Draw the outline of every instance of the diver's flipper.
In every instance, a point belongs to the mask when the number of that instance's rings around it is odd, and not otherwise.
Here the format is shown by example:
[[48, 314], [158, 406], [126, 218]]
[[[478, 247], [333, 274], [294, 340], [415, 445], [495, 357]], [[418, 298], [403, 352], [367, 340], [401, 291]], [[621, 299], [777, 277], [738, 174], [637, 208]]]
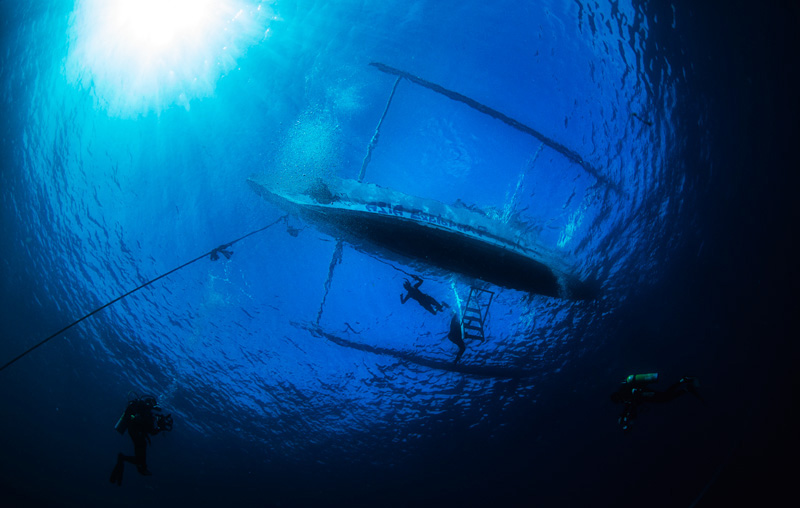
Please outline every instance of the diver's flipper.
[[680, 382], [682, 385], [686, 385], [686, 391], [690, 393], [700, 400], [705, 403], [704, 398], [699, 394], [698, 390], [699, 384], [699, 380], [696, 378], [688, 376], [683, 377], [685, 378], [681, 378]]
[[121, 486], [123, 477], [124, 468], [124, 464], [123, 453], [118, 453], [117, 463], [113, 470], [109, 480], [111, 483], [115, 483], [119, 486]]
[[457, 354], [453, 363], [454, 365], [457, 364], [464, 352], [466, 348], [462, 346], [459, 346], [459, 350]]

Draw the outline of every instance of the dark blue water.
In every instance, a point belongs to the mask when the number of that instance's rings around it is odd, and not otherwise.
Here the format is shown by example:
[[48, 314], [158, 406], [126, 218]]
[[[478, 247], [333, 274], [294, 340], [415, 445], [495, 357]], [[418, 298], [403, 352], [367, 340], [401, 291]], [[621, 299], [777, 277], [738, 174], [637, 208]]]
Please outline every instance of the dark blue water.
[[[403, 2], [237, 1], [132, 3], [96, 1], [0, 2], [2, 292], [1, 364], [107, 302], [205, 252], [273, 222], [285, 213], [257, 196], [245, 181], [255, 173], [295, 181], [330, 175], [356, 179], [395, 80], [368, 64], [379, 61], [475, 99], [543, 133], [580, 156], [601, 178], [530, 135], [406, 80], [397, 86], [364, 180], [449, 204], [459, 199], [534, 236], [578, 276], [596, 281], [602, 291], [591, 301], [562, 300], [495, 287], [485, 343], [468, 343], [460, 373], [448, 369], [457, 349], [445, 339], [450, 315], [431, 315], [413, 302], [397, 302], [407, 272], [425, 277], [424, 291], [458, 309], [475, 282], [427, 265], [365, 254], [345, 243], [331, 275], [337, 240], [294, 216], [234, 245], [232, 259], [202, 259], [93, 315], [0, 372], [3, 402], [0, 472], [4, 506], [431, 506], [716, 506], [734, 502], [770, 505], [790, 489], [790, 470], [779, 465], [798, 451], [792, 369], [797, 352], [790, 319], [796, 312], [797, 265], [793, 258], [797, 67], [794, 28], [800, 16], [794, 5], [727, 3], [723, 9], [680, 2]], [[112, 429], [131, 391], [153, 393], [176, 420], [173, 433], [154, 437], [148, 460], [153, 477], [140, 477], [130, 466], [121, 489], [107, 482], [116, 454], [133, 446]], [[628, 374], [658, 371], [667, 384], [687, 373], [699, 377], [705, 404], [687, 396], [643, 414], [630, 435], [622, 435], [609, 395]]]

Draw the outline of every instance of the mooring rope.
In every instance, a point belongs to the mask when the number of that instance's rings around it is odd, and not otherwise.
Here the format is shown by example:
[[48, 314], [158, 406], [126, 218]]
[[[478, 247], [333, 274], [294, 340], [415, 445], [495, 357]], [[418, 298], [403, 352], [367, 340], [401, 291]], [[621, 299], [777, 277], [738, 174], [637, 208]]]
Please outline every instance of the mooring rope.
[[152, 279], [97, 308], [61, 329], [31, 347], [7, 363], [0, 367], [0, 372], [38, 348], [66, 331], [97, 313], [130, 295], [177, 271], [178, 271], [208, 256], [212, 261], [218, 259], [220, 254], [223, 254], [228, 260], [233, 253], [227, 250], [232, 245], [242, 240], [267, 229], [278, 223], [287, 219], [289, 215], [285, 215], [268, 225], [240, 237], [230, 242], [221, 245], [179, 266]]

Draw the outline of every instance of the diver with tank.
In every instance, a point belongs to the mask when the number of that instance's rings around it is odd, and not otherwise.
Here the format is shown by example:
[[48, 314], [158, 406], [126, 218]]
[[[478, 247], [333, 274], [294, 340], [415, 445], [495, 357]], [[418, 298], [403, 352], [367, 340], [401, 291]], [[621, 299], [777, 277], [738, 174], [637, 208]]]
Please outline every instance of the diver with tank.
[[151, 475], [146, 462], [146, 446], [151, 443], [149, 436], [171, 431], [173, 427], [173, 420], [171, 414], [163, 415], [154, 395], [147, 395], [139, 396], [133, 392], [129, 392], [129, 399], [128, 404], [116, 424], [114, 429], [122, 435], [127, 431], [134, 444], [134, 455], [130, 456], [119, 452], [117, 462], [108, 481], [121, 486], [124, 470], [124, 463], [129, 462], [136, 465], [138, 472], [145, 476]]
[[684, 376], [663, 391], [654, 390], [650, 385], [658, 381], [658, 373], [641, 374], [629, 375], [618, 390], [611, 394], [612, 403], [623, 403], [623, 410], [619, 417], [618, 421], [624, 433], [630, 432], [633, 421], [638, 415], [645, 403], [662, 403], [671, 401], [685, 394], [690, 393], [702, 401], [702, 397], [698, 393], [699, 382], [695, 377]]

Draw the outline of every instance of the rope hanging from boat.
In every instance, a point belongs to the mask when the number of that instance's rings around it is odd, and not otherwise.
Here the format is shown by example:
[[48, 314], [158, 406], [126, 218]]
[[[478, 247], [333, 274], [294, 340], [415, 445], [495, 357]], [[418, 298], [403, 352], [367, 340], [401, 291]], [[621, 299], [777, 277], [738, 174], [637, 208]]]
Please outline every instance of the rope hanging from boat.
[[268, 225], [246, 234], [230, 242], [221, 245], [179, 266], [152, 279], [97, 308], [49, 336], [28, 349], [16, 357], [0, 367], [0, 371], [4, 370], [8, 367], [46, 343], [78, 324], [111, 305], [167, 276], [188, 266], [208, 256], [213, 261], [218, 259], [221, 253], [226, 259], [230, 259], [233, 252], [228, 250], [232, 245], [255, 234], [263, 231], [288, 218], [288, 214], [279, 218]]

